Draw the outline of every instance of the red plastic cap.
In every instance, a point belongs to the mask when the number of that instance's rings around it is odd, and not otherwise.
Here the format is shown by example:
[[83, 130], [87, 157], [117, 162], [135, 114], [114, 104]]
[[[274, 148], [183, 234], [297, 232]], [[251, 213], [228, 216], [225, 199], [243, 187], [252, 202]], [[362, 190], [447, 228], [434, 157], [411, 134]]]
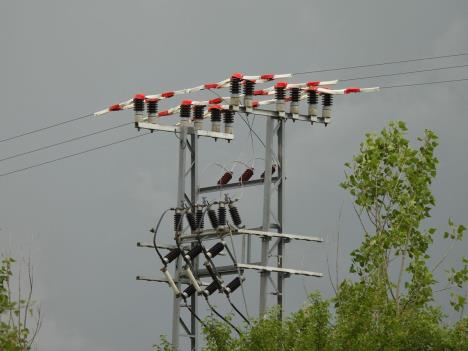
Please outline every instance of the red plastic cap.
[[353, 93], [357, 93], [361, 92], [361, 89], [356, 87], [348, 87], [350, 88], [346, 88], [344, 91], [345, 94]]
[[204, 83], [204, 88], [207, 89], [216, 89], [220, 86], [216, 83], [206, 83], [205, 85]]
[[157, 116], [162, 117], [170, 115], [169, 111], [167, 110], [163, 111], [162, 111], [157, 114], [159, 115]]
[[278, 88], [283, 89], [287, 87], [288, 83], [286, 82], [279, 82], [275, 84], [275, 88]]
[[320, 81], [309, 81], [308, 83], [307, 81], [307, 86], [310, 87], [314, 87], [319, 85], [320, 83]]
[[160, 95], [165, 98], [169, 98], [174, 96], [174, 92], [172, 91], [166, 91], [168, 92], [164, 92]]
[[266, 90], [260, 89], [262, 90], [255, 90], [253, 94], [254, 95], [268, 95], [268, 92]]
[[191, 105], [192, 104], [192, 100], [183, 100], [181, 103], [181, 105]]
[[145, 100], [145, 95], [143, 94], [137, 94], [134, 96], [134, 100]]
[[223, 100], [224, 99], [217, 97], [219, 98], [215, 98], [208, 101], [208, 102], [210, 105], [213, 104], [218, 104], [222, 102]]
[[253, 101], [252, 103], [252, 107], [255, 108], [257, 108], [259, 105], [259, 101]]
[[273, 80], [274, 78], [274, 74], [264, 74], [260, 76], [261, 79], [268, 80]]
[[122, 110], [122, 106], [121, 108], [120, 104], [113, 104], [115, 105], [111, 105], [108, 109], [110, 111], [118, 111]]
[[239, 72], [235, 72], [237, 73], [232, 74], [231, 78], [236, 78], [241, 79], [243, 78], [243, 74]]
[[217, 109], [221, 110], [222, 108], [222, 106], [220, 105], [214, 105], [210, 106], [208, 110], [211, 111], [213, 109]]

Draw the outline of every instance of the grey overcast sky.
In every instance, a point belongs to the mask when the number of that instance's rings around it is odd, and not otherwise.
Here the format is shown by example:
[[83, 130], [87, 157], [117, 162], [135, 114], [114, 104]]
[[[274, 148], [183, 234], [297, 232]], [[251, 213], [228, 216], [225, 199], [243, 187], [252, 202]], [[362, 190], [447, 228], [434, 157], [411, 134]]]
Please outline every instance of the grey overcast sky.
[[[154, 93], [223, 79], [237, 70], [250, 74], [293, 72], [448, 54], [468, 51], [468, 1], [406, 1], [166, 1], [133, 0], [29, 1], [18, 0], [0, 2], [0, 101], [2, 105], [0, 139], [93, 112], [140, 92]], [[135, 242], [150, 240], [148, 230], [162, 210], [175, 204], [176, 138], [169, 134], [154, 134], [116, 146], [0, 178], [0, 251], [19, 257], [31, 256], [35, 267], [36, 295], [44, 313], [44, 323], [38, 340], [39, 350], [96, 350], [101, 351], [148, 350], [161, 334], [170, 334], [171, 294], [167, 287], [134, 281], [137, 274], [157, 275], [159, 263], [151, 250], [137, 249]], [[349, 251], [356, 247], [362, 237], [348, 197], [338, 185], [343, 179], [343, 164], [357, 152], [365, 132], [380, 130], [392, 119], [406, 120], [412, 140], [428, 128], [440, 135], [440, 168], [433, 190], [439, 201], [429, 224], [445, 229], [449, 215], [458, 223], [468, 223], [467, 82], [384, 90], [379, 93], [336, 98], [332, 125], [326, 127], [287, 124], [287, 159], [286, 232], [322, 235], [328, 240], [323, 246], [289, 245], [285, 266], [327, 272], [326, 252], [334, 273], [337, 230], [341, 228], [339, 267], [340, 279], [346, 275]], [[119, 112], [100, 119], [91, 118], [0, 144], [0, 158], [132, 120], [131, 112]], [[231, 144], [201, 140], [202, 185], [214, 184], [220, 169], [208, 166], [212, 161], [228, 164], [237, 157], [246, 161], [252, 156], [245, 127], [236, 122], [236, 140]], [[0, 163], [1, 173], [135, 135], [136, 131], [130, 126], [27, 156]], [[346, 78], [468, 63], [467, 56], [441, 60], [334, 72], [298, 77], [295, 81]], [[416, 75], [357, 81], [352, 85], [369, 86], [468, 78], [467, 67]], [[319, 290], [327, 297], [332, 293], [328, 278], [307, 281], [294, 277], [287, 281], [286, 310], [296, 310], [304, 302], [306, 291]], [[244, 191], [240, 207], [249, 226], [260, 224], [259, 190]], [[250, 313], [257, 313], [258, 276], [253, 272], [246, 277]], [[468, 252], [466, 242], [455, 250], [453, 257]], [[257, 117], [255, 128], [263, 136], [264, 121]], [[440, 254], [446, 246], [437, 239], [434, 254]], [[256, 157], [262, 157], [262, 147], [255, 143]], [[170, 234], [167, 229], [160, 237], [169, 242]], [[446, 306], [447, 296], [439, 295], [439, 302]], [[337, 220], [341, 205], [344, 214]]]

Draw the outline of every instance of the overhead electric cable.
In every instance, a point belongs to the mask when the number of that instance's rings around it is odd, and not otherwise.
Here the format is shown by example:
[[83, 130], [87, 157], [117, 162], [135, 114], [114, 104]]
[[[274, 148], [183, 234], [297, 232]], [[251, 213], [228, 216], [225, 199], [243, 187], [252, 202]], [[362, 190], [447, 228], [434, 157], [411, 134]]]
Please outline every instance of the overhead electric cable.
[[18, 173], [24, 171], [44, 165], [50, 164], [58, 161], [76, 156], [101, 149], [121, 143], [135, 139], [147, 135], [151, 132], [146, 132], [148, 133], [140, 134], [135, 136], [120, 140], [114, 142], [89, 149], [76, 153], [67, 155], [51, 160], [36, 164], [23, 168], [18, 169], [4, 173], [0, 174], [0, 177], [6, 176], [11, 174]]
[[396, 88], [405, 87], [418, 86], [434, 84], [438, 84], [455, 82], [468, 81], [468, 78], [462, 78], [460, 79], [456, 79], [440, 81], [424, 82], [418, 83], [414, 83], [397, 85], [385, 86], [381, 86], [380, 89], [385, 89]]
[[126, 126], [133, 123], [129, 122], [112, 127], [101, 130], [80, 136], [65, 140], [52, 144], [41, 147], [28, 151], [16, 154], [0, 159], [0, 163], [1, 162], [30, 154], [40, 151], [44, 150], [61, 145], [78, 140], [95, 135], [108, 131]]
[[0, 143], [16, 139], [25, 136], [33, 134], [42, 131], [59, 126], [73, 122], [89, 117], [93, 116], [95, 114], [89, 114], [82, 116], [78, 117], [68, 120], [54, 124], [44, 127], [27, 132], [3, 139], [0, 140]]
[[468, 63], [463, 65], [459, 65], [453, 66], [442, 67], [427, 69], [416, 70], [410, 71], [393, 73], [387, 74], [383, 74], [357, 77], [344, 79], [340, 79], [340, 82], [350, 81], [357, 80], [366, 79], [377, 78], [394, 76], [410, 74], [413, 74], [425, 72], [437, 71], [442, 70], [459, 68], [468, 67]]
[[300, 75], [316, 73], [335, 71], [342, 70], [360, 68], [372, 67], [393, 64], [406, 63], [413, 62], [429, 60], [433, 60], [437, 59], [455, 57], [464, 56], [468, 55], [468, 53], [460, 53], [456, 54], [444, 55], [438, 56], [426, 57], [411, 59], [391, 61], [376, 63], [359, 65], [349, 66], [338, 67], [301, 72], [296, 72], [291, 75]]

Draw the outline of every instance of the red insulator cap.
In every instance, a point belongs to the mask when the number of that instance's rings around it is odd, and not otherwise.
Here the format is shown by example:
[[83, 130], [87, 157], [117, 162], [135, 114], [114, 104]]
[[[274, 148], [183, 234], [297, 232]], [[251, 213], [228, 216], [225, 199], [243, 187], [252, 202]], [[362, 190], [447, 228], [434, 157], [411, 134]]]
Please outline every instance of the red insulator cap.
[[192, 104], [192, 100], [183, 100], [181, 103], [181, 105], [191, 105]]
[[268, 80], [273, 80], [274, 78], [274, 74], [264, 74], [260, 76], [261, 79]]
[[261, 89], [259, 90], [255, 90], [253, 94], [254, 95], [268, 95], [268, 91], [264, 90], [265, 89]]
[[346, 88], [344, 91], [345, 94], [353, 93], [357, 93], [361, 92], [361, 89], [357, 87], [348, 87], [350, 88]]
[[122, 106], [121, 108], [120, 104], [113, 104], [115, 105], [111, 105], [108, 109], [110, 111], [117, 111], [122, 110]]
[[239, 72], [235, 72], [237, 73], [232, 74], [231, 78], [236, 78], [241, 79], [243, 78], [243, 74]]
[[205, 85], [204, 83], [204, 88], [207, 89], [216, 89], [220, 86], [216, 83], [206, 83]]
[[224, 99], [217, 97], [219, 98], [215, 98], [208, 101], [209, 104], [218, 104], [222, 102], [223, 100]]
[[259, 105], [259, 101], [256, 101], [256, 100], [252, 102], [252, 106], [253, 108], [257, 108]]
[[209, 110], [209, 111], [213, 109], [217, 109], [221, 110], [222, 108], [222, 106], [220, 105], [213, 105], [211, 106], [210, 106], [208, 110]]
[[134, 100], [145, 100], [145, 95], [143, 94], [137, 94], [134, 96]]
[[275, 84], [275, 88], [284, 89], [287, 87], [288, 83], [286, 82], [279, 82]]
[[148, 97], [147, 102], [157, 102], [160, 100], [157, 98], [149, 98]]
[[314, 87], [319, 85], [320, 83], [320, 81], [310, 81], [306, 83], [308, 87]]
[[169, 98], [174, 96], [174, 92], [172, 91], [166, 91], [168, 92], [164, 92], [160, 95], [165, 98]]

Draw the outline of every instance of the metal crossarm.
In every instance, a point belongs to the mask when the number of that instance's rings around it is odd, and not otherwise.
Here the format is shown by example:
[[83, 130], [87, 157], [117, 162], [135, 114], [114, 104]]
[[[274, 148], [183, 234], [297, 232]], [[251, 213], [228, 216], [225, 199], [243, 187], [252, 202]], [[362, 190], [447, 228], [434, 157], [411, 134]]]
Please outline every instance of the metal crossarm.
[[273, 232], [268, 232], [256, 230], [244, 229], [238, 229], [236, 234], [247, 234], [266, 237], [270, 237], [287, 239], [296, 240], [308, 241], [317, 242], [324, 242], [323, 238], [303, 235], [292, 234]]
[[252, 264], [238, 263], [237, 266], [239, 268], [256, 270], [264, 272], [276, 272], [290, 274], [301, 275], [315, 277], [323, 277], [323, 274], [321, 273], [314, 272], [302, 270], [289, 269], [285, 268], [281, 268], [269, 266], [254, 265]]
[[[235, 135], [226, 133], [209, 131], [205, 130], [197, 130], [190, 126], [185, 127], [187, 134], [213, 138], [216, 139], [233, 140]], [[162, 125], [153, 123], [141, 122], [137, 122], [137, 128], [150, 130], [155, 131], [161, 131], [175, 133], [181, 133], [181, 126]]]

